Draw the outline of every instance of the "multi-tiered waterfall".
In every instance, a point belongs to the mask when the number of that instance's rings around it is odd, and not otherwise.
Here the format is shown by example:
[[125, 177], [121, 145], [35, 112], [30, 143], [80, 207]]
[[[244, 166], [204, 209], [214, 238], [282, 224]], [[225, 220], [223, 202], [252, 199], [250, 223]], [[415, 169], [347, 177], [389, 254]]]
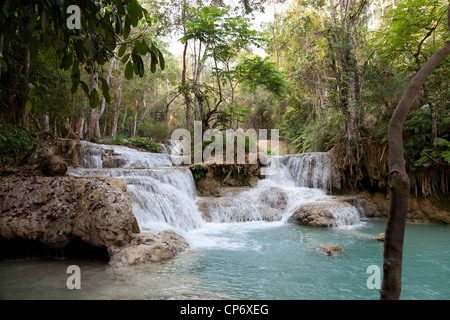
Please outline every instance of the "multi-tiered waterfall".
[[[166, 152], [161, 154], [143, 152], [123, 146], [103, 145], [83, 142], [83, 168], [70, 168], [70, 174], [81, 176], [109, 176], [123, 179], [128, 186], [127, 191], [131, 201], [134, 214], [142, 231], [172, 229], [185, 233], [200, 228], [208, 228], [208, 223], [204, 218], [198, 204], [202, 201], [209, 201], [207, 208], [211, 223], [222, 223], [252, 221], [279, 221], [284, 222], [301, 206], [308, 203], [323, 202], [330, 202], [329, 194], [331, 183], [331, 168], [329, 155], [325, 153], [312, 153], [282, 156], [272, 159], [279, 161], [275, 171], [259, 182], [255, 188], [251, 188], [217, 198], [213, 197], [205, 199], [197, 196], [195, 184], [191, 171], [187, 167], [173, 166], [168, 152], [178, 153], [179, 149], [176, 143], [172, 142], [165, 148]], [[336, 226], [359, 223], [359, 214], [355, 207], [337, 207], [334, 211]]]

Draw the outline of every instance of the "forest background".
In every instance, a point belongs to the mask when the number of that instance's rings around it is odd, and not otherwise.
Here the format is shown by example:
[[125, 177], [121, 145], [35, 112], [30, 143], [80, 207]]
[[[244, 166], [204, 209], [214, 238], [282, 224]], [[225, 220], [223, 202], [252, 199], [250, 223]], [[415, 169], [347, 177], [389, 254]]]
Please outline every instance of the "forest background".
[[[171, 132], [178, 128], [192, 129], [194, 121], [201, 121], [203, 129], [216, 128], [223, 130], [231, 128], [279, 129], [282, 140], [291, 146], [293, 153], [330, 151], [338, 160], [346, 188], [388, 192], [388, 165], [387, 130], [389, 121], [409, 81], [434, 52], [448, 39], [447, 0], [279, 0], [203, 1], [143, 0], [75, 1], [5, 0], [0, 11], [0, 159], [2, 167], [14, 167], [23, 164], [44, 137], [69, 137], [110, 144], [132, 144], [158, 153], [157, 143], [170, 139]], [[411, 192], [449, 202], [450, 132], [450, 59], [446, 58], [427, 80], [404, 125], [404, 148], [406, 167], [411, 180]], [[81, 29], [68, 29], [66, 8], [74, 3], [81, 8]], [[265, 10], [265, 20], [258, 19]]]

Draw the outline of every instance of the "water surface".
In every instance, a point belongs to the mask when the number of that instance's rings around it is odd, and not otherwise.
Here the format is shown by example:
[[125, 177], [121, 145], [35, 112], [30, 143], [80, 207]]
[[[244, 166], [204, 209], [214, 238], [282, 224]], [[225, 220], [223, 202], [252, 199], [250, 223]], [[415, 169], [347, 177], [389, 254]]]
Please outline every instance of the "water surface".
[[[360, 226], [351, 228], [314, 228], [276, 222], [254, 222], [209, 224], [208, 228], [198, 229], [187, 234], [191, 243], [195, 249], [177, 256], [173, 259], [160, 263], [138, 265], [115, 272], [103, 262], [88, 260], [45, 260], [0, 261], [0, 298], [5, 299], [255, 299], [284, 300], [311, 299], [352, 300], [379, 299], [379, 291], [368, 289], [366, 283], [370, 274], [366, 273], [368, 266], [377, 264], [382, 270], [383, 243], [372, 239], [384, 230], [385, 222], [366, 220]], [[402, 299], [450, 299], [450, 227], [444, 225], [408, 224], [406, 229], [404, 255]], [[68, 290], [66, 280], [71, 275], [66, 273], [67, 266], [77, 264], [81, 270], [81, 290]], [[320, 250], [323, 245], [338, 245], [346, 251], [334, 257], [325, 256]]]

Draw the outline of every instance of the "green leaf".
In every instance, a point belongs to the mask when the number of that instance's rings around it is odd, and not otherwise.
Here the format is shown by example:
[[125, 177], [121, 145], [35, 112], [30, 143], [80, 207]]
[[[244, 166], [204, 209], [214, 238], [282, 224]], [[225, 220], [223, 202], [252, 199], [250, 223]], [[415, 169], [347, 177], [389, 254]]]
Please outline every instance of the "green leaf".
[[155, 73], [156, 72], [156, 68], [158, 63], [158, 60], [156, 55], [154, 51], [152, 51], [150, 52], [151, 56], [151, 67], [150, 69], [152, 73]]
[[79, 83], [82, 87], [82, 88], [88, 97], [90, 96], [89, 92], [89, 88], [85, 82], [83, 81], [79, 81]]
[[27, 111], [31, 111], [32, 107], [32, 104], [31, 99], [28, 99], [28, 100], [25, 105], [25, 110]]
[[125, 54], [127, 55], [123, 56], [122, 60], [121, 58], [122, 63], [126, 63], [128, 60], [130, 56], [130, 54]]
[[80, 74], [79, 63], [76, 59], [73, 63], [72, 70], [71, 74], [72, 82], [79, 82], [80, 80]]
[[164, 70], [165, 68], [165, 63], [164, 58], [160, 50], [158, 48], [158, 53], [160, 66], [161, 70]]
[[61, 62], [60, 68], [64, 69], [66, 72], [69, 69], [73, 62], [73, 57], [72, 53], [66, 54], [68, 53], [64, 53], [64, 55]]
[[56, 49], [60, 49], [61, 50], [65, 48], [66, 46], [66, 42], [58, 38], [54, 40], [53, 43]]
[[78, 91], [78, 87], [80, 83], [79, 81], [74, 81], [76, 82], [73, 82], [71, 90], [71, 94], [73, 95], [74, 94]]
[[133, 75], [133, 65], [131, 61], [129, 61], [126, 66], [125, 71], [125, 78], [128, 80], [132, 79]]
[[136, 62], [137, 70], [137, 74], [142, 77], [144, 74], [145, 70], [143, 61], [141, 57], [139, 55], [138, 58]]
[[143, 39], [140, 41], [136, 41], [135, 46], [136, 52], [141, 55], [146, 55], [146, 53], [150, 51], [150, 50], [145, 40]]
[[4, 72], [7, 72], [8, 70], [8, 68], [6, 62], [3, 58], [3, 57], [0, 56], [0, 63]]
[[89, 98], [90, 103], [90, 107], [93, 108], [97, 107], [99, 102], [99, 96], [97, 91], [94, 87], [91, 91]]
[[110, 103], [109, 86], [107, 82], [103, 77], [99, 77], [99, 79], [102, 85], [102, 92], [105, 99], [107, 103]]
[[118, 52], [118, 56], [121, 57], [122, 57], [126, 50], [126, 44], [122, 44], [119, 49]]

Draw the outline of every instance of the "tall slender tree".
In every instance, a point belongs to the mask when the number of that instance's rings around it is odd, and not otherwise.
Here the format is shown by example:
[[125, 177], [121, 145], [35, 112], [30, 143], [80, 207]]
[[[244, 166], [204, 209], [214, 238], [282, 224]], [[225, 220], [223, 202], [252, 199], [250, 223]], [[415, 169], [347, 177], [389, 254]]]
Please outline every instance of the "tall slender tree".
[[[388, 138], [390, 157], [390, 173], [389, 182], [391, 194], [388, 220], [386, 227], [384, 247], [383, 280], [380, 295], [380, 299], [385, 300], [398, 300], [401, 294], [403, 249], [407, 208], [410, 191], [410, 181], [405, 166], [402, 130], [408, 113], [420, 91], [427, 79], [443, 60], [450, 55], [450, 40], [444, 43], [441, 48], [430, 57], [415, 75], [406, 89], [392, 116], [389, 125]], [[450, 3], [447, 12], [447, 24], [450, 36]]]

